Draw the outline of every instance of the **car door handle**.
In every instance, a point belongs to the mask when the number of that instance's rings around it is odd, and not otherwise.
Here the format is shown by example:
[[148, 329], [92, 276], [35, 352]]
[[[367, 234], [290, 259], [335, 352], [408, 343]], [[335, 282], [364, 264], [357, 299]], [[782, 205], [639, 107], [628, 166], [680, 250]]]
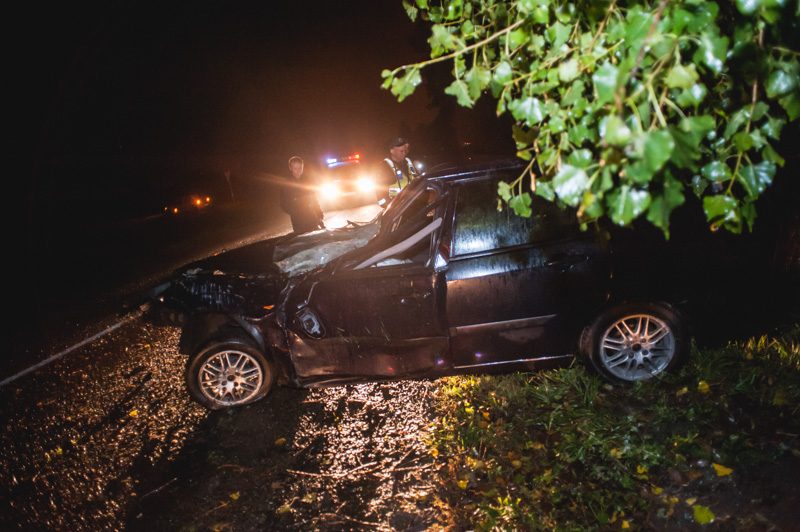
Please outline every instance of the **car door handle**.
[[399, 300], [401, 304], [408, 304], [413, 302], [417, 302], [427, 300], [432, 295], [432, 291], [426, 291], [422, 292], [411, 292], [403, 294], [399, 294]]

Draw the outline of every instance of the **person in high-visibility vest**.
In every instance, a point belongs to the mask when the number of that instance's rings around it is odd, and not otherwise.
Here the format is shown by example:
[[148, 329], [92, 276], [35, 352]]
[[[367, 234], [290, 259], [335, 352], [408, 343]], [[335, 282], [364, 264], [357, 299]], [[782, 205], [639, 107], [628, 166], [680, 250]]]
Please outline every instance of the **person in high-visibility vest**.
[[383, 193], [379, 199], [379, 204], [384, 206], [406, 186], [420, 175], [410, 158], [407, 156], [410, 148], [410, 144], [407, 139], [400, 137], [396, 137], [389, 143], [389, 157], [384, 159], [385, 177], [382, 183], [388, 187]]

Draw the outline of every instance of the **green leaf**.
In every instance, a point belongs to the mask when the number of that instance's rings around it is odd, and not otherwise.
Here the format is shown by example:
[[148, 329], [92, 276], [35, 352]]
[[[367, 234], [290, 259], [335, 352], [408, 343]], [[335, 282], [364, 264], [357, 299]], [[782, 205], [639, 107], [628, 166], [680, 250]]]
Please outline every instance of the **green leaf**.
[[465, 82], [459, 79], [452, 82], [444, 91], [446, 93], [456, 97], [459, 105], [463, 107], [471, 108], [474, 104], [474, 100], [471, 98], [469, 88]]
[[671, 134], [666, 130], [657, 130], [648, 133], [644, 142], [644, 149], [643, 160], [649, 169], [654, 173], [660, 170], [669, 159], [675, 147], [675, 143]]
[[740, 13], [747, 16], [751, 15], [757, 11], [761, 5], [761, 0], [736, 0], [736, 6]]
[[701, 36], [699, 47], [693, 58], [695, 60], [704, 64], [715, 74], [720, 74], [725, 64], [729, 41], [726, 37], [714, 36], [708, 34], [704, 32]]
[[537, 181], [535, 192], [536, 195], [541, 197], [547, 200], [552, 202], [555, 198], [555, 194], [551, 182]]
[[629, 185], [623, 185], [618, 188], [609, 194], [607, 202], [611, 219], [617, 225], [624, 226], [628, 225], [648, 208], [651, 202], [651, 197], [648, 191], [630, 187]]
[[413, 93], [416, 88], [421, 82], [420, 72], [418, 68], [410, 68], [404, 76], [392, 79], [391, 86], [391, 91], [397, 98], [400, 103], [407, 97]]
[[796, 88], [798, 83], [797, 76], [788, 73], [780, 68], [771, 72], [767, 79], [765, 87], [766, 88], [767, 96], [771, 98], [782, 96], [792, 91]]
[[701, 168], [701, 174], [708, 180], [714, 182], [721, 182], [730, 179], [731, 175], [731, 171], [727, 164], [721, 161], [714, 161]]
[[745, 152], [753, 147], [753, 138], [750, 133], [744, 131], [740, 131], [733, 136], [733, 142], [739, 152]]
[[546, 29], [546, 37], [551, 46], [554, 50], [558, 50], [569, 38], [572, 28], [557, 21]]
[[654, 175], [654, 171], [647, 166], [643, 161], [637, 161], [625, 169], [625, 176], [637, 184], [646, 184], [650, 182]]
[[469, 91], [469, 95], [472, 100], [477, 100], [480, 96], [483, 90], [487, 88], [491, 80], [491, 74], [488, 70], [477, 65], [475, 65], [466, 73], [465, 78]]
[[432, 33], [428, 40], [431, 50], [431, 57], [435, 58], [448, 52], [453, 51], [458, 47], [458, 41], [446, 26], [436, 24], [432, 28]]
[[498, 184], [498, 189], [497, 193], [500, 198], [507, 202], [511, 199], [512, 192], [509, 184], [501, 180]]
[[667, 86], [671, 88], [679, 88], [688, 89], [692, 87], [698, 79], [698, 75], [694, 66], [694, 65], [685, 66], [681, 64], [677, 64], [670, 69], [665, 79]]
[[788, 116], [790, 121], [793, 121], [800, 117], [800, 97], [797, 92], [793, 92], [783, 97], [779, 100], [780, 105], [784, 108]]
[[681, 107], [697, 106], [701, 104], [708, 92], [706, 86], [701, 83], [696, 83], [691, 87], [682, 91], [675, 100]]
[[750, 113], [751, 105], [746, 106], [733, 113], [727, 123], [724, 133], [725, 139], [728, 139], [750, 120]]
[[505, 61], [501, 61], [497, 66], [494, 71], [493, 80], [497, 83], [503, 85], [511, 81], [513, 73], [511, 65]]
[[534, 22], [541, 24], [548, 24], [550, 20], [550, 16], [549, 9], [544, 6], [540, 6], [535, 8], [532, 15]]
[[772, 182], [776, 171], [776, 167], [774, 163], [769, 161], [763, 161], [755, 165], [748, 165], [741, 169], [737, 177], [748, 195], [752, 198], [757, 198]]
[[531, 36], [530, 32], [520, 28], [508, 33], [508, 39], [509, 45], [511, 49], [515, 49], [525, 44], [529, 41]]
[[403, 0], [402, 4], [407, 14], [411, 21], [416, 21], [418, 13], [418, 8], [407, 1], [408, 0]]
[[580, 149], [572, 152], [567, 158], [568, 164], [578, 168], [582, 168], [584, 169], [591, 165], [593, 160], [593, 156], [591, 151], [587, 149]]
[[622, 146], [628, 143], [631, 138], [631, 132], [629, 128], [619, 116], [613, 115], [607, 118], [605, 123], [601, 123], [601, 133], [608, 144], [615, 146]]
[[593, 75], [592, 78], [597, 96], [597, 104], [603, 104], [614, 100], [614, 96], [617, 89], [617, 84], [619, 69], [610, 63], [606, 62], [597, 69]]
[[654, 197], [648, 210], [647, 219], [654, 225], [663, 231], [667, 240], [669, 237], [669, 223], [671, 214], [673, 210], [684, 203], [685, 199], [683, 192], [683, 185], [678, 181], [670, 176], [665, 179], [663, 193]]
[[558, 74], [560, 82], [568, 83], [574, 80], [579, 74], [579, 67], [577, 59], [573, 59], [560, 63], [558, 70]]
[[768, 161], [772, 162], [779, 166], [783, 167], [785, 163], [784, 158], [779, 154], [767, 143], [764, 148], [762, 153], [764, 158]]
[[584, 169], [568, 164], [564, 164], [552, 181], [555, 193], [564, 203], [573, 207], [577, 206], [584, 192], [590, 185], [589, 178]]
[[738, 203], [736, 199], [726, 195], [717, 195], [713, 196], [708, 196], [703, 199], [703, 206], [708, 222], [712, 224], [712, 228], [716, 228], [722, 226], [735, 233], [741, 232], [741, 217], [738, 208]]
[[509, 201], [509, 205], [515, 212], [519, 216], [529, 218], [532, 213], [531, 205], [532, 203], [532, 199], [529, 193], [525, 192], [525, 193], [515, 196]]
[[533, 125], [541, 122], [544, 118], [544, 113], [541, 101], [534, 97], [529, 97], [522, 99], [514, 100], [509, 103], [508, 107], [515, 119], [519, 121], [523, 121], [528, 125]]
[[[692, 507], [693, 511], [693, 515], [695, 522], [701, 525], [711, 524], [715, 519], [715, 515], [708, 507], [700, 505], [695, 505]], [[740, 0], [737, 0], [737, 4], [738, 4]]]
[[767, 122], [761, 128], [764, 133], [769, 137], [773, 139], [778, 140], [780, 137], [782, 129], [785, 123], [785, 121], [781, 119], [770, 117]]

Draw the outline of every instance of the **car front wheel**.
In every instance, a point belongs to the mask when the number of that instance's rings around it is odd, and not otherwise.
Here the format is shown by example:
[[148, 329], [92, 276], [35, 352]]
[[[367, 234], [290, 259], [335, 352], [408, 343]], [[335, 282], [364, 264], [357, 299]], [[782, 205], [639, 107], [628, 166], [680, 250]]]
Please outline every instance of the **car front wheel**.
[[629, 303], [613, 307], [604, 312], [584, 330], [581, 339], [581, 352], [599, 374], [611, 381], [630, 383], [654, 378], [675, 369], [684, 362], [688, 351], [688, 336], [683, 319], [671, 306], [660, 303]]
[[202, 348], [188, 362], [185, 376], [188, 389], [194, 399], [208, 408], [217, 409], [253, 403], [268, 394], [274, 384], [274, 371], [267, 357], [257, 348], [248, 342], [241, 339], [231, 339], [223, 341], [213, 341]]

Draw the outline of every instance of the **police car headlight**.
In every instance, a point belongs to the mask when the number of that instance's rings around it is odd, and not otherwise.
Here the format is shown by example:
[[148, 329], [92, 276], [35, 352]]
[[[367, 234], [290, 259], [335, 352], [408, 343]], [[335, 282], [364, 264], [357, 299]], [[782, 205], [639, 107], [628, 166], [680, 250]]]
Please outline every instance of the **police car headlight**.
[[327, 182], [320, 185], [320, 190], [321, 194], [325, 197], [335, 197], [339, 195], [339, 188], [337, 184], [333, 182]]
[[370, 192], [374, 190], [374, 184], [372, 180], [368, 178], [359, 178], [356, 183], [357, 189], [361, 192]]

